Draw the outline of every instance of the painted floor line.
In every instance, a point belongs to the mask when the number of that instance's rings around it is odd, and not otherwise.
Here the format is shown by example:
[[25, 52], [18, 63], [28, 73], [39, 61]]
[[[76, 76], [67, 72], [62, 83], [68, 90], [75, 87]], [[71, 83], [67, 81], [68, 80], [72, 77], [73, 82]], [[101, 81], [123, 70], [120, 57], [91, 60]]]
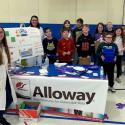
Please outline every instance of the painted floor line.
[[[60, 119], [67, 120], [71, 120], [84, 121], [92, 122], [96, 122], [97, 121], [84, 120], [85, 119], [75, 118], [71, 118], [67, 117], [66, 119], [66, 117], [62, 117], [50, 116], [40, 116], [41, 118], [45, 118], [56, 119]], [[111, 121], [105, 121], [102, 123], [106, 123], [119, 124], [125, 124], [125, 122]], [[5, 113], [8, 115], [16, 115], [18, 114], [12, 113]]]

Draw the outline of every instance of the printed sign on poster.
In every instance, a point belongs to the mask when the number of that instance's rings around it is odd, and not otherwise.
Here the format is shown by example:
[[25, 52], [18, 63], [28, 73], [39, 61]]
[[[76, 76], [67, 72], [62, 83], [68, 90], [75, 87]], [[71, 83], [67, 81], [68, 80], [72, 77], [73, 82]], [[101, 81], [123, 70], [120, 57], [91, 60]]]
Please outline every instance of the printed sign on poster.
[[29, 28], [23, 27], [25, 28], [5, 28], [6, 38], [7, 36], [7, 42], [10, 50], [11, 58], [12, 62], [22, 59], [24, 59], [34, 57], [40, 55], [44, 54], [43, 53], [43, 49], [41, 39], [40, 31], [36, 28], [28, 27]]

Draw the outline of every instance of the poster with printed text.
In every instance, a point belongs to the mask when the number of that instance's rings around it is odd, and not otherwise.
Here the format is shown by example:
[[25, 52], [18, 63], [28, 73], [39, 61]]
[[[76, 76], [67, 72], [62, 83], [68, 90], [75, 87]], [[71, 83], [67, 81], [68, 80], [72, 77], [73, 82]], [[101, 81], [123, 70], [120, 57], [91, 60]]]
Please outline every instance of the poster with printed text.
[[39, 29], [30, 27], [25, 27], [23, 28], [5, 28], [5, 32], [7, 40], [8, 46], [10, 51], [11, 57], [12, 62], [23, 59], [25, 59], [41, 55], [43, 54], [43, 49], [41, 39], [41, 35]]

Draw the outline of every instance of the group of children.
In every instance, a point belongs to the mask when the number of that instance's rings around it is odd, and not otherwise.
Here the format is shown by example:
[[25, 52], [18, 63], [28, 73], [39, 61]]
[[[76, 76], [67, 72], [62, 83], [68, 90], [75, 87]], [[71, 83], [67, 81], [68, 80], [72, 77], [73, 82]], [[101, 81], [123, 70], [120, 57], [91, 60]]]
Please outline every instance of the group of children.
[[[108, 22], [105, 31], [105, 25], [101, 22], [97, 24], [96, 29], [94, 34], [92, 36], [90, 33], [89, 25], [87, 24], [83, 24], [83, 19], [79, 18], [80, 19], [77, 19], [76, 27], [72, 30], [70, 22], [69, 20], [65, 20], [63, 26], [60, 30], [60, 38], [58, 41], [57, 39], [53, 37], [51, 28], [47, 27], [42, 32], [42, 43], [44, 51], [44, 60], [47, 56], [50, 64], [52, 64], [58, 61], [58, 62], [62, 63], [64, 62], [68, 64], [73, 64], [77, 65], [84, 63], [85, 65], [84, 61], [81, 63], [81, 60], [87, 59], [94, 63], [95, 64], [101, 66], [103, 66], [104, 72], [104, 74], [108, 76], [109, 84], [109, 90], [110, 90], [115, 93], [115, 89], [113, 88], [114, 82], [114, 68], [116, 64], [117, 72], [117, 76], [115, 80], [119, 83], [121, 82], [120, 77], [122, 73], [122, 61], [125, 48], [124, 49], [125, 33], [125, 28], [123, 27], [118, 27], [114, 29], [113, 28], [112, 22]], [[31, 16], [31, 26], [34, 27], [41, 29], [39, 25], [37, 27], [37, 24], [39, 24], [38, 17], [33, 16], [32, 18]], [[37, 20], [35, 23], [32, 21], [36, 19]], [[43, 34], [44, 31], [44, 36]]]
[[[49, 63], [52, 64], [56, 62], [57, 60], [61, 63], [73, 64], [77, 65], [85, 62], [80, 60], [86, 59], [91, 60], [96, 64], [102, 66], [103, 66], [104, 71], [104, 75], [108, 77], [109, 87], [110, 92], [115, 92], [115, 89], [113, 88], [114, 84], [114, 68], [116, 64], [117, 70], [117, 74], [116, 81], [120, 83], [121, 82], [120, 78], [122, 71], [122, 58], [124, 53], [125, 47], [124, 48], [125, 34], [125, 28], [123, 27], [124, 28], [119, 27], [114, 30], [112, 27], [112, 23], [108, 22], [107, 26], [107, 30], [104, 29], [104, 24], [102, 23], [98, 23], [96, 30], [93, 36], [89, 34], [89, 25], [85, 24], [83, 24], [83, 19], [79, 18], [78, 20], [77, 18], [77, 24], [75, 28], [73, 30], [71, 27], [70, 21], [68, 20], [64, 21], [64, 24], [61, 30], [60, 29], [61, 36], [60, 40], [57, 40], [57, 39], [53, 37], [52, 32], [50, 28], [46, 28], [43, 30], [44, 29], [40, 26], [39, 21], [37, 16], [32, 16], [30, 22], [30, 27], [34, 27], [39, 29], [41, 33], [42, 45], [43, 45], [44, 53], [42, 61], [44, 62], [45, 58], [49, 58]], [[3, 115], [5, 111], [11, 103], [11, 102], [15, 102], [16, 105], [17, 100], [13, 85], [9, 76], [8, 71], [8, 67], [11, 63], [9, 50], [4, 29], [0, 27], [0, 79], [0, 99], [1, 97], [0, 104], [0, 124], [5, 125], [11, 125], [3, 116]], [[32, 58], [28, 61], [32, 61], [36, 58]]]

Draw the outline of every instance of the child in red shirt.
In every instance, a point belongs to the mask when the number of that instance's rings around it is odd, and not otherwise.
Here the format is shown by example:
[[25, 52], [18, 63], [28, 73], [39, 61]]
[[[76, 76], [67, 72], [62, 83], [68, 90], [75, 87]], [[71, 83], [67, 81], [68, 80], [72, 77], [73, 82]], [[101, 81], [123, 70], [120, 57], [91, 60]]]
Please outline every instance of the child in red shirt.
[[75, 47], [73, 39], [72, 39], [68, 37], [69, 35], [69, 30], [67, 29], [63, 29], [62, 32], [62, 39], [61, 39], [58, 41], [57, 50], [59, 62], [63, 63], [64, 62], [70, 64], [72, 64], [72, 59]]

